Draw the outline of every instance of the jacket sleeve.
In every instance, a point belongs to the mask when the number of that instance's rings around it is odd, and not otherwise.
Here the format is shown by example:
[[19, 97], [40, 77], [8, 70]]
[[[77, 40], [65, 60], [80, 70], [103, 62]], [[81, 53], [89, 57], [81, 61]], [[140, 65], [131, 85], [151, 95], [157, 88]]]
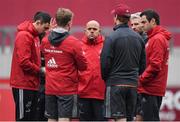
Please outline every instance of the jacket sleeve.
[[150, 61], [149, 62], [148, 66], [147, 67], [143, 73], [140, 77], [139, 81], [142, 83], [150, 82], [161, 70], [162, 68], [163, 57], [165, 52], [164, 51], [163, 42], [162, 44], [162, 40], [160, 37], [159, 39], [155, 39], [152, 44], [151, 53], [149, 57], [148, 57]]
[[87, 61], [84, 55], [84, 51], [82, 49], [82, 43], [78, 40], [77, 42], [79, 43], [74, 44], [75, 50], [74, 48], [75, 54], [75, 59], [77, 67], [79, 71], [83, 71], [87, 69]]
[[31, 54], [32, 48], [31, 50], [32, 42], [33, 41], [29, 40], [28, 36], [22, 34], [18, 36], [16, 40], [17, 55], [18, 61], [18, 62], [21, 68], [25, 71], [32, 72], [30, 73], [38, 74], [40, 71], [40, 67], [37, 67], [39, 66], [31, 62]]
[[146, 57], [145, 48], [145, 44], [146, 43], [142, 42], [142, 49], [141, 54], [140, 61], [139, 65], [140, 63], [139, 70], [139, 75], [141, 75], [144, 71], [146, 67]]
[[101, 75], [103, 80], [106, 81], [109, 74], [109, 72], [111, 68], [111, 60], [113, 56], [112, 49], [112, 40], [108, 37], [106, 37], [104, 43], [100, 58], [101, 66]]

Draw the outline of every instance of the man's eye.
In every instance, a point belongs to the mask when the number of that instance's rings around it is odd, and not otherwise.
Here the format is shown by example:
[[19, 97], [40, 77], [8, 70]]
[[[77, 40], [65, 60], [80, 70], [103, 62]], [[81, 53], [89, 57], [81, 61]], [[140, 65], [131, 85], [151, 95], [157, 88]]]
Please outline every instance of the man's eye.
[[140, 22], [143, 23], [143, 24], [147, 22], [145, 21]]
[[139, 23], [135, 23], [134, 25], [139, 25]]
[[88, 28], [88, 30], [92, 30], [91, 29], [95, 31], [98, 29], [96, 28]]

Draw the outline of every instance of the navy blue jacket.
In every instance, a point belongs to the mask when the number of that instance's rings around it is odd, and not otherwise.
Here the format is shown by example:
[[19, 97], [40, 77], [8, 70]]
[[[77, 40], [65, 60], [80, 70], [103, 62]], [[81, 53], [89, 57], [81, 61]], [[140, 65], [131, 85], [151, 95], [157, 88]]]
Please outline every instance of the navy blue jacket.
[[112, 85], [130, 85], [137, 86], [138, 76], [144, 71], [146, 64], [145, 49], [145, 45], [143, 40], [139, 34], [135, 32], [125, 24], [121, 24], [123, 25], [117, 25], [114, 27], [114, 31], [107, 37], [106, 37], [102, 51], [101, 56], [101, 73], [103, 80], [105, 80], [107, 86]]

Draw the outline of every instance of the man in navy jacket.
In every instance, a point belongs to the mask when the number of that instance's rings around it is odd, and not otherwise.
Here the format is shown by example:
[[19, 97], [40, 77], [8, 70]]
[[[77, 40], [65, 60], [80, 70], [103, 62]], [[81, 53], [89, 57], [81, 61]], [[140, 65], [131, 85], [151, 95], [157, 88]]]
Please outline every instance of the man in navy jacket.
[[118, 121], [132, 121], [133, 119], [135, 108], [137, 96], [137, 92], [136, 88], [137, 88], [138, 75], [144, 71], [145, 65], [145, 55], [144, 42], [140, 35], [129, 28], [128, 24], [130, 16], [129, 6], [123, 4], [119, 4], [112, 12], [114, 15], [114, 19], [115, 25], [114, 30], [105, 40], [101, 55], [101, 71], [103, 80], [105, 80], [106, 84], [106, 88], [105, 111], [105, 117], [110, 118], [112, 118]]

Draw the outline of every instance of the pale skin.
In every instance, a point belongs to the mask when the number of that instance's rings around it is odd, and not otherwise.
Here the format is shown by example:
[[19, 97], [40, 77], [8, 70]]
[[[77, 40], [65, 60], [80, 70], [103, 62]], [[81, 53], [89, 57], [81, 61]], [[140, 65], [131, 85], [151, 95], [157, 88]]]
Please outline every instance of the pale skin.
[[144, 14], [141, 18], [142, 27], [145, 32], [147, 32], [156, 26], [157, 26], [157, 25], [154, 18], [151, 19], [150, 22], [148, 21], [145, 15]]
[[92, 20], [88, 22], [87, 23], [85, 29], [85, 34], [90, 42], [92, 41], [96, 41], [94, 40], [99, 36], [100, 32], [100, 25], [97, 21], [93, 20]]
[[143, 31], [143, 27], [142, 29], [143, 26], [141, 22], [141, 18], [139, 16], [138, 18], [134, 18], [130, 20], [131, 24], [131, 28], [138, 33], [142, 33]]
[[50, 24], [48, 23], [43, 23], [39, 20], [38, 20], [33, 23], [33, 24], [36, 29], [37, 30], [39, 34], [44, 32], [48, 30], [50, 26]]

